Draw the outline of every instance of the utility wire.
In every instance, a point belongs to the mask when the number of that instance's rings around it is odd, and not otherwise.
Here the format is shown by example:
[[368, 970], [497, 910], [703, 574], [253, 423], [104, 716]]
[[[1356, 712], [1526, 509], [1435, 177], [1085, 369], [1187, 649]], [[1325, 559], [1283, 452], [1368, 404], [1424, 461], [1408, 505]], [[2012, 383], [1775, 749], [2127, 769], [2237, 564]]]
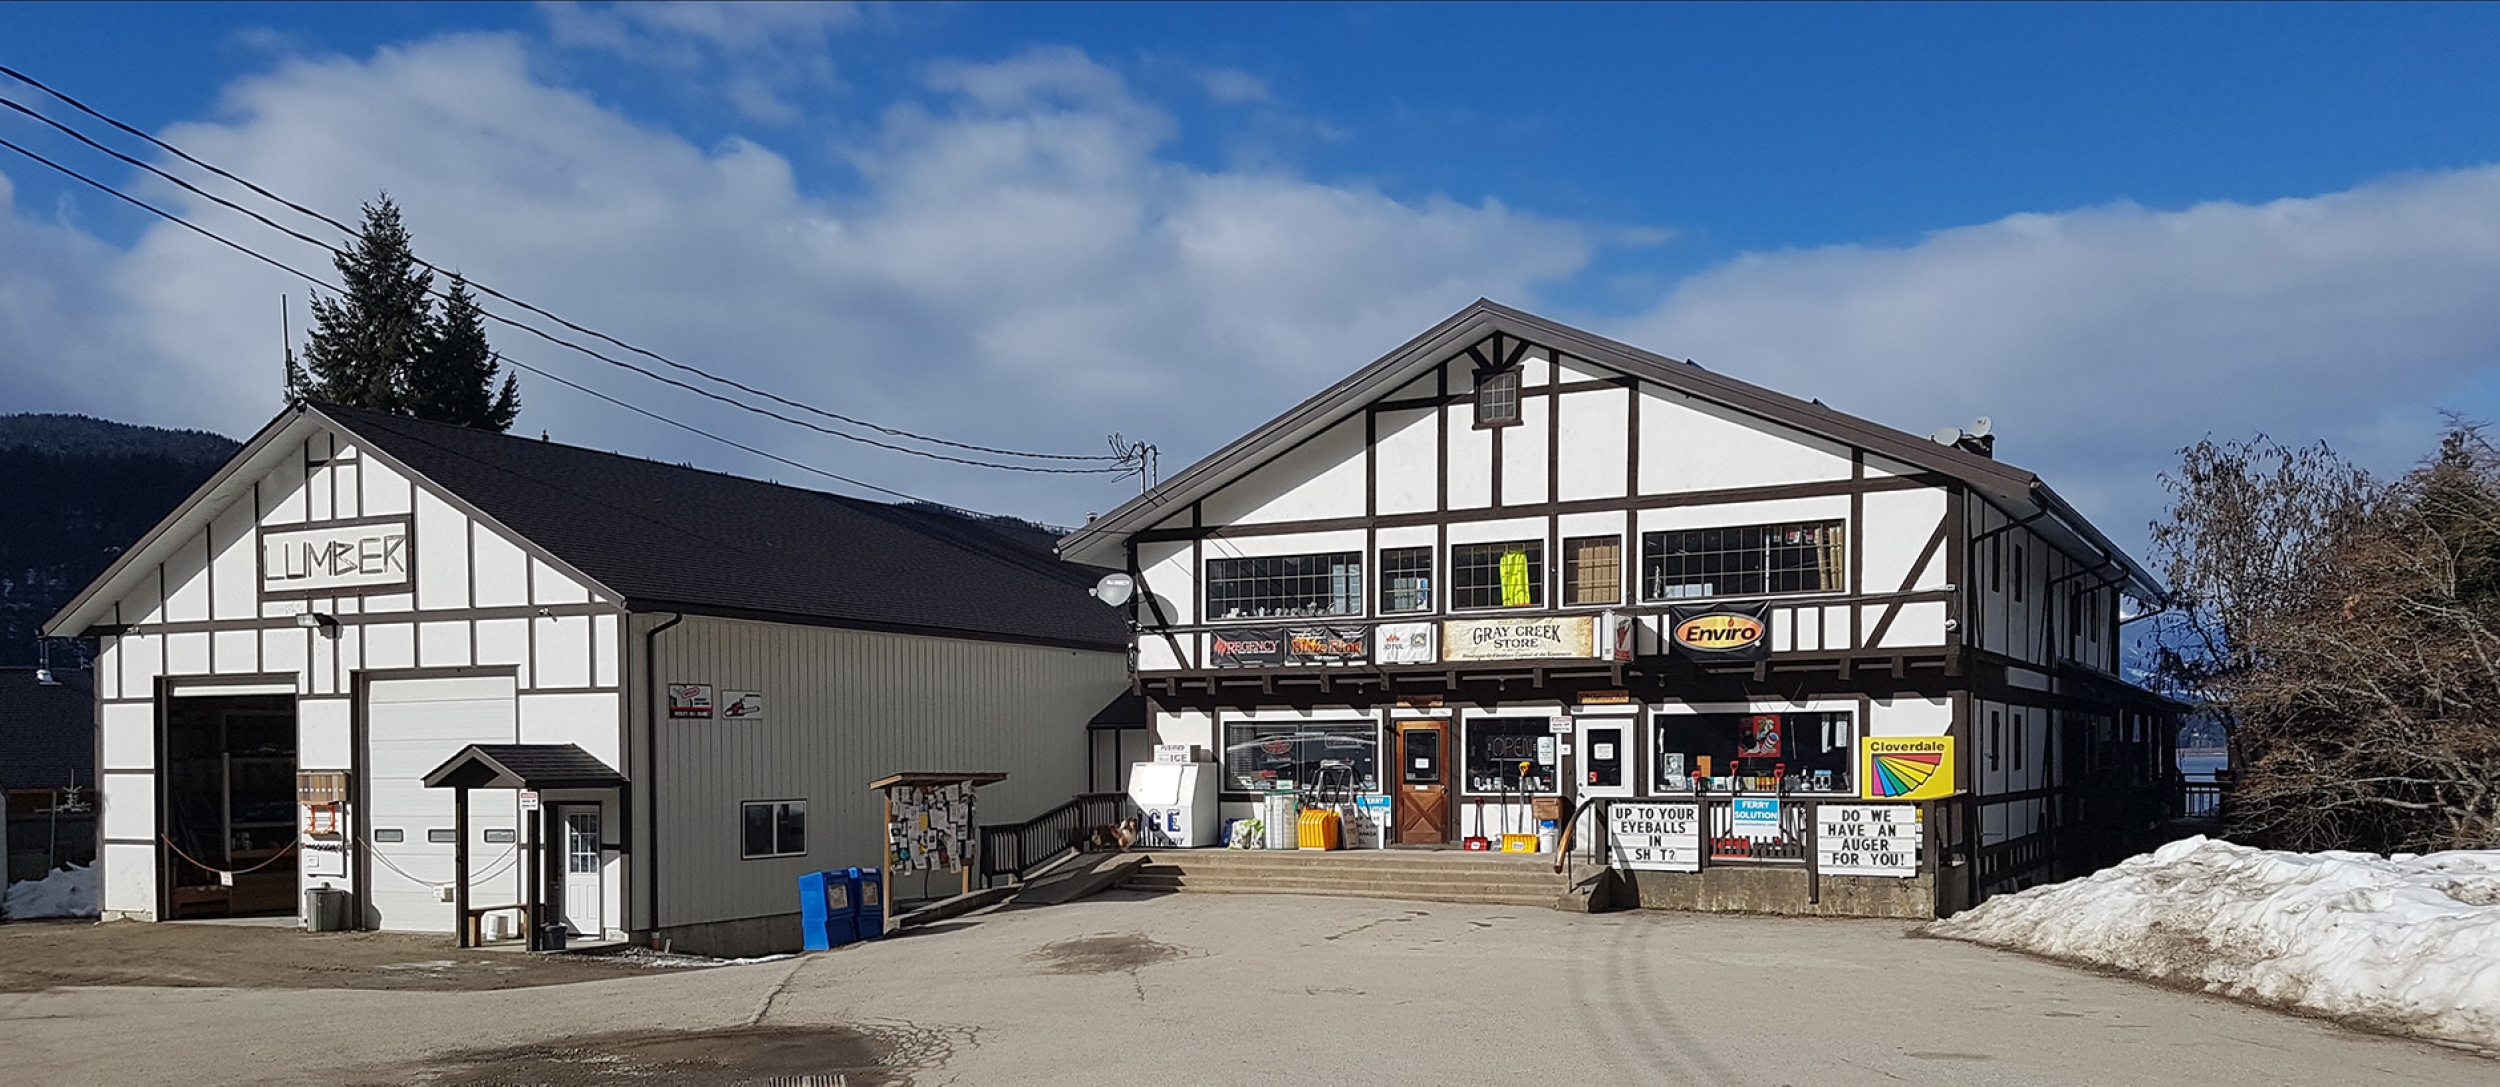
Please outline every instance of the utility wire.
[[[341, 288], [123, 192], [0, 136], [0, 145], [98, 190], [313, 285], [337, 291]], [[958, 507], [857, 480], [782, 457], [647, 410], [545, 371], [498, 354], [500, 358], [519, 368], [677, 428], [767, 459], [861, 488], [904, 499], [954, 509]]]
[[[1099, 468], [1064, 468], [996, 463], [909, 448], [829, 428], [807, 420], [795, 418], [675, 379], [481, 307], [479, 312], [488, 319], [671, 386], [742, 410], [842, 439], [933, 460], [999, 470], [1041, 474], [1082, 475], [1124, 475], [1133, 470], [1125, 465]], [[286, 235], [339, 256], [346, 255], [338, 247], [275, 222], [263, 214], [206, 191], [155, 166], [108, 147], [3, 95], [0, 104], [59, 130], [99, 152], [146, 171], [199, 196], [244, 215]], [[57, 169], [67, 169], [10, 142], [9, 147]], [[448, 293], [438, 288], [428, 289], [433, 296], [448, 298]], [[335, 290], [339, 288], [314, 279], [315, 284]], [[162, 215], [167, 214], [145, 204], [139, 205]], [[789, 403], [781, 398], [759, 393], [778, 402]], [[102, 184], [75, 174], [93, 186]], [[291, 267], [278, 265], [293, 273]], [[673, 363], [681, 369], [692, 369]]]
[[[1097, 462], [1126, 460], [1120, 456], [1052, 454], [1003, 449], [964, 443], [886, 426], [801, 403], [683, 363], [573, 322], [478, 282], [468, 284], [480, 292], [562, 325], [570, 331], [602, 340], [617, 347], [717, 383], [796, 409], [892, 436], [976, 452], [1032, 459]], [[0, 73], [45, 93], [79, 111], [292, 210], [322, 222], [352, 236], [358, 231], [324, 213], [287, 199], [248, 180], [199, 159], [164, 140], [103, 113], [69, 95], [3, 64]], [[217, 199], [151, 166], [109, 150], [80, 134], [12, 101], [7, 104], [126, 162], [138, 165], [205, 197]], [[313, 244], [328, 246], [246, 211], [272, 227]], [[439, 275], [454, 274], [412, 255], [414, 262]], [[244, 210], [222, 200], [218, 201], [237, 210]]]

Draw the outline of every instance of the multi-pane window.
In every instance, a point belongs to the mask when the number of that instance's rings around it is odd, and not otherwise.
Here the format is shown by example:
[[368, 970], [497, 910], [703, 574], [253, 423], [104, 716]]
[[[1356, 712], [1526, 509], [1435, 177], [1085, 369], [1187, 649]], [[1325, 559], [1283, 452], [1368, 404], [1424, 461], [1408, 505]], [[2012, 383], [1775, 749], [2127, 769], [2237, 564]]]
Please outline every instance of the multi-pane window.
[[1843, 524], [1838, 521], [1827, 521], [1643, 533], [1642, 598], [1652, 600], [1693, 597], [1754, 595], [1839, 591], [1844, 587], [1845, 553]]
[[1621, 551], [1620, 536], [1604, 536], [1569, 538], [1564, 541], [1563, 582], [1564, 602], [1568, 605], [1613, 605], [1621, 602]]
[[1223, 789], [1236, 792], [1311, 791], [1323, 785], [1332, 791], [1342, 786], [1360, 793], [1379, 793], [1379, 725], [1369, 721], [1351, 722], [1226, 722]]
[[1762, 788], [1770, 779], [1779, 779], [1779, 789], [1835, 794], [1853, 791], [1854, 716], [1846, 712], [1658, 714], [1655, 718], [1655, 787], [1662, 792], [1690, 791], [1698, 778], [1728, 779], [1713, 787]]
[[742, 856], [747, 859], [804, 855], [806, 851], [804, 830], [806, 802], [802, 800], [746, 801], [741, 805], [742, 825]]
[[1380, 611], [1385, 614], [1430, 610], [1433, 601], [1431, 582], [1433, 551], [1430, 547], [1382, 549], [1379, 558], [1382, 592]]
[[1519, 421], [1520, 370], [1514, 368], [1495, 372], [1477, 374], [1475, 388], [1475, 422], [1478, 427], [1511, 424]]
[[1546, 718], [1472, 718], [1464, 723], [1464, 791], [1471, 795], [1489, 795], [1505, 793], [1553, 794], [1559, 791], [1558, 738], [1550, 731]]
[[1206, 615], [1216, 620], [1359, 615], [1363, 609], [1362, 554], [1350, 552], [1208, 560], [1206, 572]]
[[1455, 609], [1537, 607], [1544, 605], [1542, 540], [1455, 545], [1451, 548], [1450, 606]]

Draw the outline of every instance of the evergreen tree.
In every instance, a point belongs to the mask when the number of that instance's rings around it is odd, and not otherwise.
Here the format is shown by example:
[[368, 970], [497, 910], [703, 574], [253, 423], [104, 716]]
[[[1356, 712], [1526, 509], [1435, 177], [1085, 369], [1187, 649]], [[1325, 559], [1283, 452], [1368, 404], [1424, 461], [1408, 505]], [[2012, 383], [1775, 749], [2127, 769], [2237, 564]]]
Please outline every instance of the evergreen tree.
[[496, 379], [502, 368], [485, 335], [482, 312], [459, 275], [453, 274], [430, 341], [400, 385], [408, 413], [425, 419], [500, 432], [508, 430], [518, 415], [518, 393], [516, 379], [505, 374], [498, 389]]
[[290, 400], [315, 399], [499, 432], [508, 429], [518, 414], [518, 386], [509, 375], [496, 387], [500, 366], [483, 330], [482, 313], [461, 279], [455, 275], [439, 315], [432, 302], [433, 273], [415, 259], [398, 207], [385, 195], [364, 207], [364, 222], [354, 242], [333, 260], [346, 290], [340, 298], [313, 297], [314, 324], [300, 364], [290, 357], [285, 380]]

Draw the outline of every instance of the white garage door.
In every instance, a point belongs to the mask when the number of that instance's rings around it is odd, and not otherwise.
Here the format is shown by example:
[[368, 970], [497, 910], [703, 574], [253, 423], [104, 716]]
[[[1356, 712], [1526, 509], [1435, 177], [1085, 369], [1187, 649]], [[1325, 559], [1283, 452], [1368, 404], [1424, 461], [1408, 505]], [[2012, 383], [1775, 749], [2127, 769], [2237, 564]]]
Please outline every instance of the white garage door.
[[[371, 903], [384, 930], [455, 932], [455, 908], [438, 890], [451, 884], [454, 864], [452, 791], [425, 788], [421, 778], [469, 744], [517, 742], [515, 681], [510, 676], [375, 680], [368, 688], [366, 768], [370, 781]], [[476, 906], [521, 902], [522, 872], [517, 845], [517, 794], [506, 790], [481, 790], [470, 793], [471, 902]]]

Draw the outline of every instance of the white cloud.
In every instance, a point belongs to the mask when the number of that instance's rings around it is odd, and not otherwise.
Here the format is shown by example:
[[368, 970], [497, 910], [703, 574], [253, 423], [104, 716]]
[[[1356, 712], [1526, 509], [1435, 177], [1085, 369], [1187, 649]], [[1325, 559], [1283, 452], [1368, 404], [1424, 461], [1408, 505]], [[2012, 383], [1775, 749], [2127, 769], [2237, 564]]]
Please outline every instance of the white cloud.
[[552, 41], [561, 46], [609, 53], [639, 64], [703, 77], [679, 85], [699, 88], [716, 84], [720, 97], [747, 120], [778, 125], [796, 124], [804, 113], [791, 98], [801, 90], [834, 86], [837, 73], [828, 53], [834, 33], [860, 24], [861, 15], [857, 4], [829, 2], [661, 2], [589, 4], [559, 1], [540, 4]]
[[[514, 37], [453, 37], [382, 51], [365, 60], [298, 58], [231, 87], [215, 119], [170, 129], [176, 144], [340, 216], [387, 188], [431, 259], [632, 341], [852, 414], [986, 444], [1089, 453], [1113, 429], [1158, 442], [1175, 468], [1259, 423], [1480, 295], [1536, 309], [1540, 293], [1581, 278], [1596, 248], [1656, 243], [1660, 236], [1448, 199], [1400, 200], [1279, 170], [1195, 168], [1169, 152], [1177, 123], [1108, 68], [1073, 50], [1036, 50], [989, 63], [934, 63], [923, 92], [836, 127], [865, 134], [833, 152], [856, 176], [837, 192], [808, 176], [822, 149], [795, 158], [748, 139], [700, 147], [535, 76], [527, 41]], [[2326, 439], [2395, 468], [2422, 448], [2437, 407], [2472, 403], [2500, 351], [2500, 167], [2398, 178], [2314, 198], [2160, 211], [2125, 205], [2024, 216], [1939, 232], [1899, 248], [1840, 246], [1748, 255], [1673, 284], [1632, 317], [1554, 315], [1916, 433], [1993, 415], [2006, 459], [2041, 472], [2124, 541], [2138, 538], [2174, 449], [2208, 432]], [[303, 286], [166, 226], [124, 252], [9, 205], [0, 227], [0, 404], [248, 432], [277, 408], [276, 296]], [[1121, 486], [951, 469], [770, 425], [497, 328], [505, 351], [795, 458], [951, 501], [1065, 521], [1117, 502]], [[589, 444], [804, 481], [526, 377], [523, 428]], [[171, 194], [153, 194], [325, 273], [319, 256]]]
[[[833, 196], [811, 191], [784, 156], [750, 141], [700, 148], [532, 77], [522, 40], [467, 36], [384, 50], [368, 60], [299, 60], [230, 87], [219, 121], [176, 126], [165, 135], [198, 155], [341, 217], [387, 188], [428, 258], [613, 334], [837, 410], [985, 444], [1094, 453], [1113, 429], [1159, 442], [1174, 465], [1240, 433], [1482, 293], [1520, 300], [1585, 264], [1590, 246], [1580, 229], [1487, 203], [1407, 202], [1278, 173], [1208, 173], [1162, 156], [1174, 122], [1081, 53], [1051, 50], [930, 70], [930, 102], [895, 104], [846, 155], [865, 187]], [[130, 329], [129, 369], [145, 380], [53, 390], [56, 405], [246, 433], [276, 409], [275, 296], [300, 285], [167, 227], [124, 254], [98, 253], [100, 285], [58, 335], [89, 325]], [[490, 329], [500, 349], [801, 460], [948, 500], [1066, 521], [1116, 503], [1123, 486], [957, 470], [808, 435], [681, 396], [503, 329]], [[804, 481], [526, 377], [523, 429], [549, 428], [561, 439]], [[153, 194], [325, 274], [321, 256], [170, 193]]]
[[2500, 356], [2500, 166], [2382, 180], [2340, 193], [2254, 205], [2218, 202], [2168, 212], [2127, 205], [2023, 216], [1935, 233], [1902, 248], [1838, 246], [1748, 256], [1679, 283], [1652, 312], [1610, 326], [1619, 337], [1917, 433], [1991, 415], [2001, 457], [2040, 472], [2123, 541], [2136, 541], [2162, 502], [2154, 475], [2175, 462], [2174, 450], [2209, 433], [2327, 440], [2381, 469], [2400, 469], [2427, 450], [2438, 407], [2458, 404]]
[[1219, 68], [1201, 72], [1201, 82], [1210, 99], [1223, 104], [1264, 103], [1272, 100], [1271, 91], [1264, 81], [1249, 73], [1237, 69]]

